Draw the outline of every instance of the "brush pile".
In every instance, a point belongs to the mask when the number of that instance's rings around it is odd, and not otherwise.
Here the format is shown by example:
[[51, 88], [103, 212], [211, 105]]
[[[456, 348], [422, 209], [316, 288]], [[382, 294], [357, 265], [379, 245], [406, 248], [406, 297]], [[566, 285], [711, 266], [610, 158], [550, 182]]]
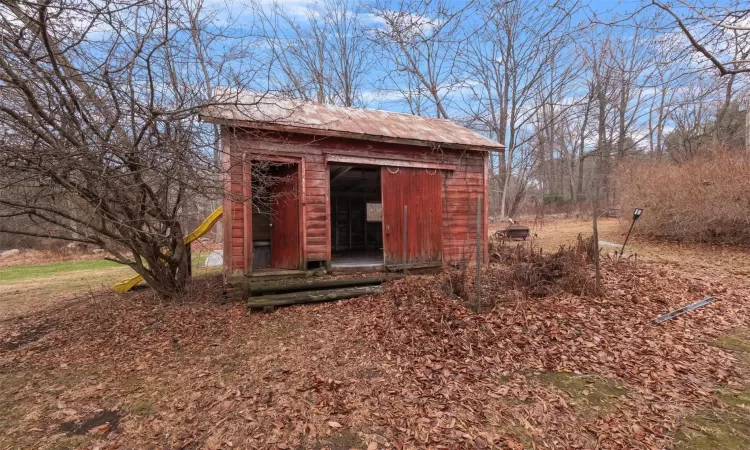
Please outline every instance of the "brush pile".
[[542, 250], [534, 247], [531, 243], [527, 244], [508, 245], [493, 243], [490, 257], [492, 262], [498, 263], [493, 269], [505, 272], [505, 276], [495, 280], [501, 282], [505, 278], [506, 287], [532, 297], [541, 297], [565, 292], [583, 296], [592, 291], [590, 267], [596, 248], [591, 238], [584, 239], [580, 234], [575, 244], [567, 247], [561, 247], [554, 253], [545, 254]]

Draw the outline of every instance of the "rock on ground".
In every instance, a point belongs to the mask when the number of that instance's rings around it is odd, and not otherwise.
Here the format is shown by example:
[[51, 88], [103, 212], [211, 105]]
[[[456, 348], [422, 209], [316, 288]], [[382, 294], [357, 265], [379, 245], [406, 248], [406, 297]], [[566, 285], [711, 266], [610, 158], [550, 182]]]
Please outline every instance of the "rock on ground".
[[204, 263], [205, 267], [219, 266], [223, 266], [223, 250], [215, 250], [210, 252]]

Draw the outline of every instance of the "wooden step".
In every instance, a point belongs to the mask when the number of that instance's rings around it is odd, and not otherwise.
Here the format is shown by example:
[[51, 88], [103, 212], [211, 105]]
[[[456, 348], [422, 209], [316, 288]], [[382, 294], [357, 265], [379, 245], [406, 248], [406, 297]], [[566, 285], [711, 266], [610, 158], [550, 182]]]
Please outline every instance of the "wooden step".
[[316, 290], [347, 287], [376, 285], [388, 281], [403, 278], [402, 274], [391, 274], [366, 277], [332, 278], [316, 278], [268, 281], [251, 281], [249, 284], [250, 296], [264, 295], [271, 293], [279, 293]]
[[306, 271], [300, 270], [278, 269], [276, 270], [272, 269], [262, 270], [264, 269], [255, 271], [247, 277], [252, 280], [263, 281], [282, 279], [290, 279], [307, 277], [311, 275]]
[[380, 286], [358, 286], [355, 287], [295, 292], [254, 297], [250, 297], [247, 302], [249, 308], [262, 308], [329, 301], [346, 299], [369, 295], [383, 294], [383, 288]]

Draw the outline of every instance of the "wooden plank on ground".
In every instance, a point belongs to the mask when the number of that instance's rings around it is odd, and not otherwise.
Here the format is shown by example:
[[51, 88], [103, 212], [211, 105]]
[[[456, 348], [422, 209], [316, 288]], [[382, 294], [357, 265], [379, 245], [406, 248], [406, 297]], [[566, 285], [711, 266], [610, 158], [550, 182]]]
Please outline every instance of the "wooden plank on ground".
[[427, 262], [419, 262], [403, 264], [389, 264], [385, 267], [390, 271], [396, 271], [414, 269], [420, 269], [435, 268], [442, 267], [443, 264], [442, 261], [429, 261]]
[[300, 292], [270, 295], [250, 298], [247, 303], [249, 308], [261, 308], [321, 302], [348, 299], [368, 295], [375, 295], [384, 293], [382, 286], [361, 286], [359, 287]]
[[377, 285], [387, 281], [403, 278], [403, 275], [397, 274], [393, 274], [389, 276], [380, 275], [380, 276], [363, 277], [341, 278], [336, 279], [326, 278], [322, 279], [318, 278], [295, 280], [282, 280], [268, 281], [250, 282], [250, 291], [252, 295], [266, 294], [272, 292], [283, 292], [308, 291], [318, 289], [334, 288], [358, 286]]

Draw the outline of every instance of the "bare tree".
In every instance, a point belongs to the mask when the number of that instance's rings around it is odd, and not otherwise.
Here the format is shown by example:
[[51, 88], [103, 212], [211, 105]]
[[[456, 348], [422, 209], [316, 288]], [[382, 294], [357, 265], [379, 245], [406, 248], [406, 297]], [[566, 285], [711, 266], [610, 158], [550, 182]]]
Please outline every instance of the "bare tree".
[[407, 102], [412, 105], [419, 105], [417, 112], [421, 115], [424, 111], [421, 99], [429, 100], [436, 117], [449, 119], [448, 97], [458, 89], [462, 83], [457, 64], [457, 56], [461, 53], [466, 40], [466, 36], [462, 21], [468, 14], [472, 5], [472, 1], [456, 7], [445, 0], [401, 0], [396, 8], [388, 2], [378, 2], [370, 8], [371, 13], [382, 22], [383, 26], [373, 30], [374, 38], [384, 55], [386, 78], [391, 83], [399, 87], [405, 81], [415, 88], [404, 91]]
[[302, 14], [287, 11], [282, 4], [273, 3], [269, 10], [264, 3], [255, 2], [252, 9], [260, 19], [263, 27], [262, 35], [270, 51], [270, 65], [274, 73], [278, 73], [277, 82], [280, 88], [291, 92], [297, 97], [322, 103], [330, 103], [345, 106], [358, 106], [362, 104], [362, 87], [369, 68], [371, 40], [367, 37], [367, 28], [363, 22], [360, 7], [350, 0], [325, 0], [307, 7]]
[[[556, 1], [542, 9], [534, 2], [525, 0], [514, 2], [479, 3], [478, 8], [481, 15], [481, 26], [468, 42], [460, 60], [469, 75], [463, 89], [467, 92], [464, 111], [474, 127], [489, 134], [499, 142], [506, 145], [506, 150], [493, 161], [492, 173], [497, 179], [495, 184], [500, 191], [496, 198], [500, 215], [506, 216], [509, 188], [512, 177], [513, 166], [517, 164], [516, 148], [524, 144], [524, 139], [533, 139], [535, 134], [521, 133], [522, 129], [531, 126], [539, 111], [543, 110], [557, 114], [560, 104], [556, 104], [575, 71], [574, 65], [562, 63], [558, 56], [565, 53], [573, 38], [571, 18], [578, 5], [573, 1]], [[548, 121], [534, 124], [554, 128], [556, 120], [550, 116]], [[551, 132], [538, 128], [535, 132]]]
[[[212, 181], [215, 136], [211, 128], [196, 121], [199, 107], [231, 98], [208, 98], [204, 68], [189, 35], [196, 30], [180, 26], [181, 3], [141, 1], [128, 7], [120, 3], [79, 0], [57, 2], [53, 5], [12, 0], [4, 3], [0, 16], [0, 130], [0, 217], [27, 217], [33, 227], [2, 231], [45, 237], [50, 229], [61, 230], [60, 238], [93, 244], [107, 250], [114, 261], [130, 266], [161, 295], [170, 296], [183, 291], [188, 274], [188, 261], [180, 215], [189, 198], [204, 195], [216, 186]], [[255, 68], [245, 58], [209, 69], [212, 82], [230, 84], [239, 88], [254, 74]], [[213, 60], [227, 59], [247, 42], [224, 41], [212, 55]]]
[[[692, 49], [700, 54], [714, 66], [722, 76], [750, 72], [750, 25], [748, 21], [750, 17], [750, 10], [744, 0], [732, 0], [725, 4], [707, 3], [700, 1], [678, 0], [671, 2], [656, 0], [651, 0], [645, 5], [655, 7], [664, 12], [677, 26], [683, 35], [687, 38]], [[732, 41], [739, 42], [744, 50], [737, 53], [736, 47], [727, 43]]]
[[616, 85], [616, 97], [614, 104], [617, 126], [617, 134], [615, 158], [621, 159], [634, 149], [638, 140], [635, 136], [635, 130], [639, 125], [648, 111], [644, 108], [644, 94], [646, 77], [653, 64], [649, 50], [651, 37], [645, 34], [645, 30], [638, 26], [634, 26], [632, 35], [626, 38], [618, 37], [614, 42], [612, 48], [612, 60]]
[[363, 103], [362, 92], [364, 82], [372, 61], [371, 55], [372, 41], [367, 38], [368, 29], [363, 21], [361, 8], [348, 0], [328, 0], [323, 3], [323, 15], [329, 23], [331, 38], [328, 42], [328, 53], [333, 60], [331, 65], [330, 94], [334, 103], [346, 106], [359, 106]]

